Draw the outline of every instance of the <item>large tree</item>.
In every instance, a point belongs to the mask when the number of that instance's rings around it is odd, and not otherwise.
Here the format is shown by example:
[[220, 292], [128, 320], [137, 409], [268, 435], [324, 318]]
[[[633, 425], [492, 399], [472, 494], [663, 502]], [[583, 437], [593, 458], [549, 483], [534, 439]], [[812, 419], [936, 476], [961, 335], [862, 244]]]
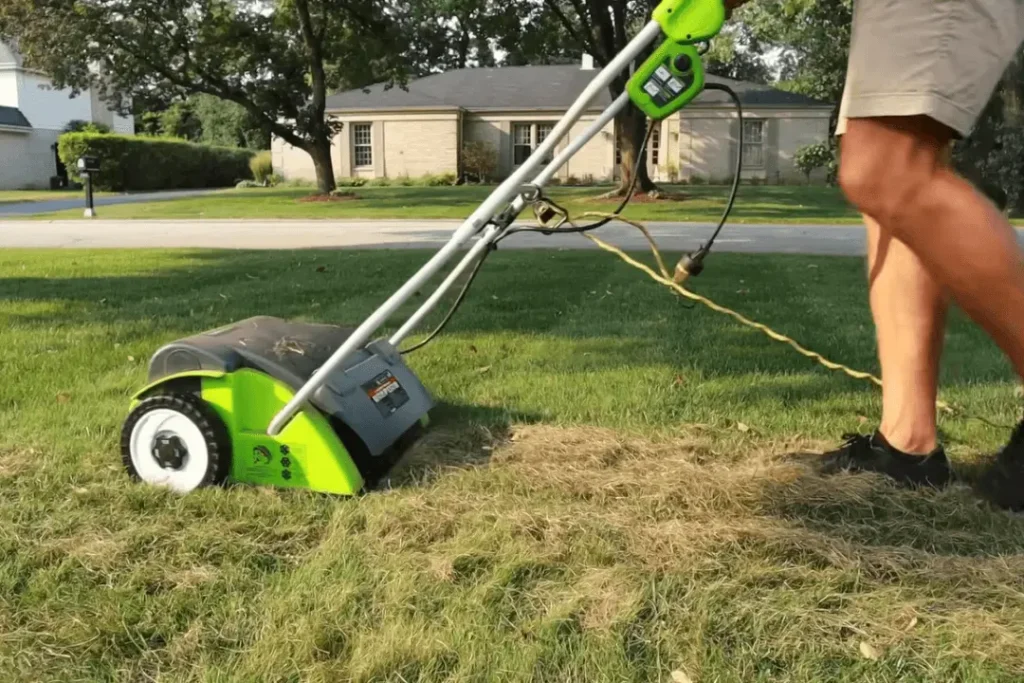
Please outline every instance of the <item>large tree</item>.
[[90, 87], [121, 111], [133, 96], [162, 92], [181, 100], [200, 92], [240, 105], [263, 130], [308, 153], [313, 161], [320, 191], [327, 192], [335, 188], [330, 142], [339, 127], [325, 116], [327, 95], [334, 90], [361, 87], [380, 81], [402, 82], [405, 71], [401, 29], [385, 0], [0, 0], [0, 38], [15, 42], [29, 64], [46, 72], [57, 87], [68, 87], [77, 93]]
[[[651, 11], [658, 5], [658, 0], [543, 0], [549, 26], [553, 18], [562, 29], [563, 39], [575, 44], [579, 50], [593, 56], [598, 64], [605, 66], [623, 49], [637, 32], [649, 21]], [[619, 192], [624, 193], [632, 183], [634, 169], [638, 167], [637, 191], [647, 193], [657, 189], [647, 173], [646, 152], [641, 150], [646, 130], [646, 115], [631, 103], [616, 117], [615, 128], [616, 143], [621, 154]], [[628, 70], [616, 77], [609, 87], [613, 99], [624, 93], [629, 76]], [[650, 48], [635, 61], [637, 66], [654, 50]], [[530, 6], [536, 4], [531, 0], [520, 0], [520, 4]]]
[[407, 0], [399, 5], [402, 21], [408, 26], [409, 44], [406, 51], [414, 72], [418, 75], [435, 72], [480, 66], [493, 66], [497, 63], [493, 45], [495, 38], [507, 32], [505, 12], [506, 5], [494, 0]]

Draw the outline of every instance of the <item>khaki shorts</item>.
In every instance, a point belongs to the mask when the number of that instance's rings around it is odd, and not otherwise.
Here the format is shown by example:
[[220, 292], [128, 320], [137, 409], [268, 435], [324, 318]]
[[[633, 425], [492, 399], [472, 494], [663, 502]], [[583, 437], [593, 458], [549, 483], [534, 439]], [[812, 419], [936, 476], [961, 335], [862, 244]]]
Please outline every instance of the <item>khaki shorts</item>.
[[842, 135], [848, 118], [926, 115], [949, 127], [962, 138], [968, 136], [988, 103], [1024, 37], [1024, 0], [854, 0], [853, 21], [849, 63], [836, 134]]

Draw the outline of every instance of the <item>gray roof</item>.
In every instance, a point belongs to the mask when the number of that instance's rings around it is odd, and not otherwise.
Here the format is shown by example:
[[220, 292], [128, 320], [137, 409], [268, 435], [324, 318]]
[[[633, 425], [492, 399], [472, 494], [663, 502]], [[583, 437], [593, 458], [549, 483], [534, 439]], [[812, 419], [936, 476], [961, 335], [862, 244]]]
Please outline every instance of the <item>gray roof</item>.
[[[397, 86], [388, 89], [382, 84], [370, 86], [367, 93], [360, 89], [337, 93], [327, 98], [328, 110], [369, 110], [433, 108], [477, 111], [498, 110], [566, 110], [599, 71], [583, 70], [577, 65], [531, 66], [460, 69], [431, 75], [409, 82], [404, 90]], [[744, 106], [821, 107], [830, 105], [825, 102], [758, 84], [709, 76], [708, 82], [725, 83], [736, 91]], [[727, 95], [719, 91], [705, 91], [696, 100], [696, 104], [725, 104], [731, 101]], [[602, 109], [611, 104], [611, 96], [606, 88], [591, 106]]]
[[0, 106], [0, 126], [4, 126], [30, 128], [32, 127], [30, 123], [19, 109], [12, 107]]

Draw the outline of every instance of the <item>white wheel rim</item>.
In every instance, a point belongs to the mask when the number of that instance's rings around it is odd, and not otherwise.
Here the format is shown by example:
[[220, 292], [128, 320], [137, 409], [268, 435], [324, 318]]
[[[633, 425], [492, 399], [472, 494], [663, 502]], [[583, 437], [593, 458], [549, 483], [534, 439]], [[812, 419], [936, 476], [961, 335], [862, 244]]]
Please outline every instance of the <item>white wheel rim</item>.
[[[210, 464], [209, 451], [203, 434], [193, 421], [181, 413], [170, 409], [159, 408], [145, 413], [134, 426], [130, 439], [130, 452], [132, 464], [141, 479], [150, 484], [167, 487], [177, 492], [186, 493], [197, 489], [206, 477]], [[162, 436], [177, 436], [184, 444], [188, 453], [179, 469], [164, 469], [152, 454], [157, 438]]]

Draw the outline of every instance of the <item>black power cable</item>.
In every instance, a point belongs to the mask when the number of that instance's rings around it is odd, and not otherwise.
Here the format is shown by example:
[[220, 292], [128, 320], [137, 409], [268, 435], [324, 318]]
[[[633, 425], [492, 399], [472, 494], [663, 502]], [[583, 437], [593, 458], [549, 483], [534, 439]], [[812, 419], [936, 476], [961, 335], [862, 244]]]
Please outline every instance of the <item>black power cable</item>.
[[[564, 228], [547, 229], [530, 226], [521, 226], [510, 228], [496, 240], [496, 244], [511, 235], [522, 232], [539, 232], [546, 235], [557, 234], [571, 234], [582, 233], [597, 229], [611, 222], [614, 218], [608, 217], [594, 223]], [[619, 215], [625, 209], [632, 197], [638, 184], [641, 165], [645, 158], [644, 154], [658, 122], [652, 120], [649, 124], [644, 139], [638, 152], [634, 167], [632, 180], [623, 199], [612, 214], [614, 216]], [[546, 201], [565, 215], [569, 215], [566, 210], [549, 198], [545, 197]]]
[[[488, 256], [497, 249], [498, 243], [510, 235], [519, 232], [542, 232], [546, 234], [561, 233], [579, 233], [596, 229], [610, 222], [613, 218], [607, 218], [592, 224], [570, 228], [548, 229], [529, 227], [507, 228], [481, 256], [459, 294], [456, 298], [445, 317], [427, 337], [409, 348], [400, 351], [401, 355], [410, 354], [424, 347], [442, 332], [462, 304]], [[653, 133], [655, 122], [651, 121], [639, 152], [634, 168], [632, 181], [623, 200], [613, 214], [618, 215], [625, 208], [633, 194], [639, 179], [640, 164], [644, 158], [643, 154]], [[566, 210], [551, 200], [545, 199], [567, 216]]]
[[431, 342], [445, 328], [461, 305], [466, 297], [470, 288], [480, 271], [489, 254], [496, 250], [496, 241], [483, 252], [470, 275], [456, 299], [443, 320], [425, 339], [406, 349], [399, 352], [402, 356], [416, 351], [422, 348]]
[[[742, 103], [736, 92], [727, 85], [718, 83], [705, 83], [705, 89], [722, 91], [729, 95], [736, 107], [739, 124], [738, 146], [734, 177], [728, 201], [721, 217], [709, 240], [694, 253], [685, 257], [680, 263], [687, 275], [698, 276], [703, 269], [703, 261], [709, 253], [733, 209], [741, 180], [744, 133]], [[507, 228], [482, 254], [449, 311], [439, 325], [423, 340], [399, 353], [403, 355], [419, 350], [428, 344], [442, 332], [462, 304], [488, 256], [497, 249], [497, 244], [512, 234], [523, 232], [539, 232], [547, 235], [566, 233], [582, 233], [600, 228], [612, 221], [614, 217], [608, 217], [594, 223], [566, 228], [545, 229], [541, 227], [523, 226]], [[612, 215], [617, 216], [625, 209], [632, 197], [639, 179], [640, 166], [644, 158], [644, 153], [658, 121], [651, 121], [636, 160], [632, 181], [624, 198]], [[567, 216], [566, 210], [548, 198], [544, 199]]]
[[742, 174], [742, 159], [744, 139], [743, 109], [741, 101], [736, 92], [727, 85], [718, 83], [706, 83], [705, 89], [722, 91], [729, 95], [737, 110], [739, 129], [736, 163], [733, 182], [727, 204], [719, 221], [708, 242], [700, 247], [697, 252], [688, 255], [682, 260], [677, 268], [681, 267], [688, 276], [697, 276], [703, 271], [703, 259], [709, 254], [714, 243], [725, 224], [734, 206]]

